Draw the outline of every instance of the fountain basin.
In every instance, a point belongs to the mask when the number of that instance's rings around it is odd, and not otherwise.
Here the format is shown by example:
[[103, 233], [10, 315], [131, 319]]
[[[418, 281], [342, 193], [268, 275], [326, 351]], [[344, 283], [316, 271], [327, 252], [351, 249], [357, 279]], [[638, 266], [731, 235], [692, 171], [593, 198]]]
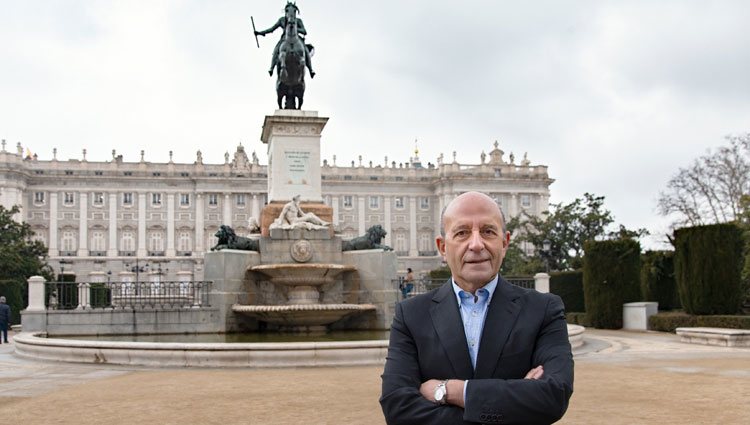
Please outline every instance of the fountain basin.
[[248, 270], [254, 272], [259, 273], [275, 284], [290, 286], [320, 286], [335, 282], [339, 275], [345, 272], [356, 271], [355, 267], [347, 265], [335, 264], [315, 264], [268, 264], [249, 267]]
[[251, 316], [265, 322], [281, 326], [283, 330], [304, 331], [316, 331], [325, 330], [325, 326], [335, 322], [350, 314], [359, 313], [376, 310], [376, 306], [371, 304], [306, 304], [284, 305], [244, 305], [234, 304], [231, 309], [236, 313]]

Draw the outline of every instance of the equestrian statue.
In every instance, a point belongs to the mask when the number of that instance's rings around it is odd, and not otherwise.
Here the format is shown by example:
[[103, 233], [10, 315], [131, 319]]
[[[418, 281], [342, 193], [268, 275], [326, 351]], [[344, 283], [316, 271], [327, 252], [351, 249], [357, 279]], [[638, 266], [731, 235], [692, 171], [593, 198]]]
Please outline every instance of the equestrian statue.
[[276, 88], [278, 108], [282, 110], [282, 99], [284, 99], [283, 109], [301, 109], [303, 101], [305, 88], [305, 66], [309, 70], [311, 78], [315, 76], [310, 59], [314, 50], [313, 45], [305, 44], [305, 40], [302, 36], [308, 34], [301, 19], [296, 16], [299, 10], [295, 3], [287, 2], [284, 10], [285, 14], [270, 28], [262, 31], [254, 31], [257, 40], [257, 35], [264, 36], [275, 31], [278, 27], [284, 29], [279, 41], [276, 45], [273, 52], [271, 66], [268, 72], [272, 76], [275, 69], [277, 76]]

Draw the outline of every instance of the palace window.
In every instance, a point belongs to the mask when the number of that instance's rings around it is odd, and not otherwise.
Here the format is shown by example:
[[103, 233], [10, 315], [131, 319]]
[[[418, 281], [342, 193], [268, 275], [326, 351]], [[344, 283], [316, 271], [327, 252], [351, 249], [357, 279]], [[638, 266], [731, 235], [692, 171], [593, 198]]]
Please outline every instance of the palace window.
[[353, 203], [352, 196], [350, 195], [345, 195], [343, 198], [343, 206], [346, 208], [352, 208]]
[[525, 208], [531, 207], [531, 196], [528, 194], [523, 194], [520, 196], [521, 200], [521, 205], [524, 209]]
[[93, 200], [92, 198], [93, 205], [99, 206], [103, 205], [104, 201], [104, 196], [102, 192], [95, 192], [93, 195]]
[[123, 195], [122, 201], [123, 205], [132, 205], [133, 203], [133, 194], [129, 192], [124, 192]]
[[425, 232], [421, 232], [419, 236], [419, 252], [428, 252], [436, 250], [436, 247], [431, 235], [431, 234]]
[[64, 192], [63, 197], [63, 204], [66, 206], [73, 206], [75, 202], [75, 196], [73, 192]]
[[161, 205], [162, 201], [162, 194], [160, 193], [152, 193], [152, 205]]
[[34, 203], [37, 204], [44, 204], [45, 200], [45, 192], [35, 192], [34, 195]]
[[244, 194], [236, 194], [236, 205], [242, 207], [244, 207], [246, 204], [246, 195]]
[[218, 198], [217, 194], [209, 194], [208, 197], [208, 204], [211, 206], [217, 206], [218, 204]]
[[76, 234], [73, 230], [62, 231], [62, 238], [61, 243], [62, 251], [71, 252], [76, 251]]
[[190, 194], [180, 194], [180, 205], [183, 206], [189, 206], [190, 204]]
[[135, 240], [134, 231], [127, 230], [122, 232], [120, 242], [120, 250], [124, 252], [131, 252], [135, 251]]
[[378, 196], [370, 196], [369, 199], [369, 205], [370, 209], [379, 209], [380, 199], [380, 197]]
[[408, 252], [408, 243], [407, 245], [406, 235], [402, 232], [400, 232], [395, 234], [395, 251], [399, 252], [404, 253]]
[[423, 209], [429, 209], [430, 207], [430, 198], [428, 197], [420, 197], [420, 208]]
[[403, 209], [404, 207], [404, 197], [402, 196], [396, 196], [395, 199], [395, 207], [398, 209]]
[[188, 252], [192, 251], [191, 232], [187, 231], [183, 231], [179, 233], [178, 244], [178, 251], [183, 252]]
[[164, 249], [163, 233], [160, 231], [151, 231], [149, 234], [149, 251], [154, 252], [162, 252]]
[[103, 231], [93, 231], [91, 235], [91, 242], [90, 251], [106, 251], [105, 242], [105, 237]]

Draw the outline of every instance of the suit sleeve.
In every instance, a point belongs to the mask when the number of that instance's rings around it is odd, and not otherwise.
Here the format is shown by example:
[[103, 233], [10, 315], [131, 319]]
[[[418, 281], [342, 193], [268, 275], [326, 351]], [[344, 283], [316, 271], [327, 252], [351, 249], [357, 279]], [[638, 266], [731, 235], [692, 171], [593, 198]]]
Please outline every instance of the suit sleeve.
[[544, 315], [531, 358], [531, 367], [543, 364], [544, 374], [540, 380], [510, 379], [484, 379], [470, 380], [467, 385], [464, 420], [476, 422], [512, 424], [523, 423], [548, 424], [559, 420], [566, 411], [573, 389], [573, 360], [567, 332], [563, 304], [559, 296], [548, 294], [545, 297]]
[[387, 425], [405, 425], [409, 424], [420, 425], [461, 424], [464, 411], [460, 407], [445, 405], [437, 405], [421, 396], [419, 388], [423, 380], [420, 371], [418, 360], [418, 352], [414, 339], [405, 323], [402, 302], [396, 305], [395, 315], [390, 332], [390, 340], [384, 372], [382, 376], [382, 393], [380, 401]]

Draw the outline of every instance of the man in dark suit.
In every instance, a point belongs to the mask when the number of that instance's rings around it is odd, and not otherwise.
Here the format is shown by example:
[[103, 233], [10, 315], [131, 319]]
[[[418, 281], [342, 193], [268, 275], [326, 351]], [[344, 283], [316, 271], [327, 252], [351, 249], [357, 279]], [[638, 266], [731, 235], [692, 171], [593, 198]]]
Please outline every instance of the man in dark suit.
[[562, 301], [559, 297], [513, 286], [497, 274], [510, 242], [501, 211], [492, 198], [477, 192], [467, 192], [454, 199], [446, 208], [441, 219], [441, 234], [436, 241], [439, 250], [451, 270], [452, 278], [440, 288], [398, 303], [390, 334], [390, 342], [382, 382], [381, 406], [388, 424], [417, 424], [421, 425], [477, 423], [546, 424], [559, 420], [566, 411], [573, 389], [573, 362]]

